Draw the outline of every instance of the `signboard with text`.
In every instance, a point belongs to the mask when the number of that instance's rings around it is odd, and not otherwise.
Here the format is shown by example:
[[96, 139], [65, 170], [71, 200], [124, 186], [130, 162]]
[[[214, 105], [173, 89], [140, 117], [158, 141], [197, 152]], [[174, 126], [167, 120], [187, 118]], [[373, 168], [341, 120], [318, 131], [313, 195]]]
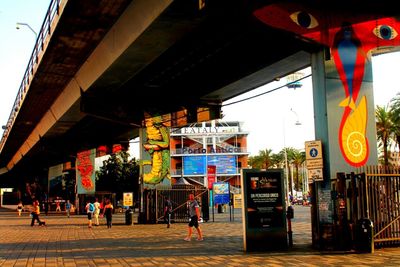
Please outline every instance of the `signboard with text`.
[[184, 175], [204, 175], [206, 171], [206, 156], [184, 156], [183, 159], [183, 167]]
[[230, 196], [229, 183], [227, 182], [217, 182], [213, 184], [214, 204], [229, 204], [230, 202]]
[[237, 156], [229, 155], [210, 155], [212, 156], [208, 156], [207, 161], [209, 165], [213, 165], [216, 166], [216, 173], [219, 174], [236, 174], [237, 172]]
[[125, 192], [127, 193], [123, 193], [123, 206], [133, 206], [133, 193], [131, 192]]
[[306, 163], [306, 167], [308, 171], [308, 176], [310, 180], [315, 181], [323, 181], [323, 165], [322, 146], [322, 142], [319, 140], [315, 140], [313, 141], [309, 141], [305, 142]]
[[283, 169], [278, 169], [262, 171], [254, 169], [242, 169], [242, 175], [243, 201], [243, 207], [242, 211], [245, 225], [244, 238], [246, 252], [247, 251], [270, 250], [280, 248], [287, 248], [286, 212], [283, 173]]

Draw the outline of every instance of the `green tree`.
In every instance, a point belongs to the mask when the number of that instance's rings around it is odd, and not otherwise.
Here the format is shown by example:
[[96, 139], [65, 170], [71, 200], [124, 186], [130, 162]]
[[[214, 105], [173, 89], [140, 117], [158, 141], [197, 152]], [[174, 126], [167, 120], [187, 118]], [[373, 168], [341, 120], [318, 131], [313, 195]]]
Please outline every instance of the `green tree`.
[[281, 160], [279, 155], [274, 153], [273, 154], [271, 149], [267, 149], [263, 150], [260, 150], [258, 155], [249, 157], [249, 164], [252, 168], [261, 169], [266, 169], [275, 168], [279, 167], [279, 163]]
[[134, 158], [129, 161], [129, 153], [124, 151], [118, 153], [112, 154], [107, 160], [103, 161], [103, 165], [100, 170], [96, 172], [96, 190], [101, 191], [107, 191], [112, 192], [116, 194], [117, 199], [122, 199], [122, 192], [134, 192], [134, 195], [137, 195], [139, 186], [138, 184], [139, 178], [139, 162]]
[[262, 159], [260, 155], [255, 155], [257, 156], [250, 156], [248, 160], [248, 163], [252, 168], [257, 169], [261, 169], [262, 167], [262, 163], [263, 165]]
[[298, 191], [302, 191], [300, 190], [299, 175], [299, 167], [304, 163], [306, 158], [305, 153], [304, 151], [294, 150], [293, 151], [292, 160], [292, 164], [293, 164], [295, 168], [296, 182], [296, 190]]
[[272, 150], [270, 149], [267, 149], [259, 151], [260, 159], [262, 162], [262, 168], [265, 169], [269, 169], [272, 165]]
[[394, 138], [400, 152], [400, 93], [397, 93], [395, 97], [391, 99], [390, 103], [391, 107], [391, 119], [393, 123], [394, 137]]
[[394, 125], [391, 118], [392, 117], [391, 112], [389, 107], [385, 107], [377, 106], [376, 110], [375, 111], [376, 118], [377, 138], [383, 151], [383, 163], [385, 167], [389, 167], [389, 156], [388, 149], [390, 145], [391, 141], [391, 137], [394, 133], [395, 132]]

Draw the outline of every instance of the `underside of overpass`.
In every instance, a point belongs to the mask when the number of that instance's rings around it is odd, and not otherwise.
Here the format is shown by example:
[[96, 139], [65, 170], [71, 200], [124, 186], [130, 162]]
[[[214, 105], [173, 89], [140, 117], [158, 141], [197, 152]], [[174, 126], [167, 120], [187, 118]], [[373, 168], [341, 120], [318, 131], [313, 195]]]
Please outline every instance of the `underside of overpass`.
[[[50, 166], [72, 160], [78, 151], [96, 147], [100, 145], [125, 142], [137, 136], [145, 111], [154, 114], [163, 114], [184, 109], [192, 110], [197, 107], [218, 107], [224, 101], [310, 65], [310, 54], [321, 49], [320, 45], [292, 33], [266, 26], [253, 15], [254, 10], [271, 3], [285, 1], [237, 0], [204, 1], [205, 7], [199, 8], [199, 0], [178, 0], [172, 1], [150, 0], [118, 0], [114, 1], [100, 0], [63, 0], [61, 4], [56, 22], [52, 23], [48, 39], [36, 66], [21, 106], [14, 110], [15, 119], [7, 125], [0, 154], [0, 168], [4, 174], [0, 181], [10, 177], [20, 177], [24, 175], [39, 175]], [[393, 14], [392, 2], [386, 1], [362, 3], [355, 1], [294, 1], [322, 12], [348, 14], [358, 13], [379, 17]]]

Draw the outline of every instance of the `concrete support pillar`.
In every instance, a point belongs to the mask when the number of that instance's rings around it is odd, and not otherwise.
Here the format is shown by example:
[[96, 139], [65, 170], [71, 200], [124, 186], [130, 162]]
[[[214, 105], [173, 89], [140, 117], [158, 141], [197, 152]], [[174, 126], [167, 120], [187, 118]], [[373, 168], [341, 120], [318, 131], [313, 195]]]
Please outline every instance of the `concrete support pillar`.
[[[320, 237], [324, 236], [328, 238], [332, 235], [333, 217], [333, 201], [331, 197], [331, 180], [335, 179], [338, 172], [350, 173], [358, 167], [377, 164], [377, 147], [374, 103], [372, 81], [372, 64], [368, 54], [361, 63], [352, 65], [347, 62], [335, 62], [329, 51], [325, 50], [312, 55], [312, 71], [315, 126], [315, 134], [316, 140], [321, 140], [323, 147], [323, 158], [324, 162], [323, 181], [315, 183], [315, 198], [317, 221], [318, 225], [312, 225]], [[322, 248], [331, 241], [319, 238]], [[365, 69], [360, 74], [359, 66]]]

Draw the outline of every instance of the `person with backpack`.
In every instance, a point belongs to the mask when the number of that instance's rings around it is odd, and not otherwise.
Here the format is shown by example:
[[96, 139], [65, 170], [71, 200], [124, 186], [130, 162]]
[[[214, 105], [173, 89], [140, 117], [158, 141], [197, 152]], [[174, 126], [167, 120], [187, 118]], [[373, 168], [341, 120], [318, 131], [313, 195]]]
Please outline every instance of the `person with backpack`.
[[93, 214], [95, 210], [95, 208], [94, 204], [89, 201], [91, 200], [87, 200], [87, 203], [85, 209], [87, 213], [88, 219], [88, 227], [91, 228], [92, 228], [92, 220]]
[[71, 206], [70, 200], [67, 200], [66, 204], [65, 205], [66, 213], [68, 218], [70, 218]]

